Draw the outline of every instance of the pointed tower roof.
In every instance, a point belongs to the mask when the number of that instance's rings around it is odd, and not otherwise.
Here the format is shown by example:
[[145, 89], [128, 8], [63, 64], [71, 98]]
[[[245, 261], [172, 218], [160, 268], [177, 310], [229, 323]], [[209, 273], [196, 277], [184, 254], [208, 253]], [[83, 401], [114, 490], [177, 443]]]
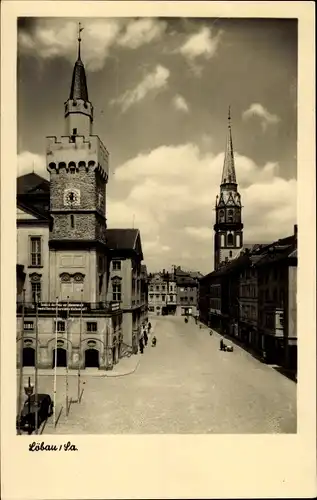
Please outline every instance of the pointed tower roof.
[[81, 31], [84, 29], [81, 27], [81, 23], [79, 23], [78, 38], [78, 57], [74, 67], [71, 88], [70, 92], [69, 99], [74, 100], [80, 99], [88, 102], [88, 94], [86, 78], [85, 70], [84, 65], [81, 59], [81, 55], [80, 51], [81, 47]]
[[228, 131], [226, 148], [223, 168], [222, 179], [221, 184], [236, 184], [236, 178], [234, 160], [234, 156], [232, 139], [231, 124], [231, 120], [230, 107], [229, 105], [228, 118]]

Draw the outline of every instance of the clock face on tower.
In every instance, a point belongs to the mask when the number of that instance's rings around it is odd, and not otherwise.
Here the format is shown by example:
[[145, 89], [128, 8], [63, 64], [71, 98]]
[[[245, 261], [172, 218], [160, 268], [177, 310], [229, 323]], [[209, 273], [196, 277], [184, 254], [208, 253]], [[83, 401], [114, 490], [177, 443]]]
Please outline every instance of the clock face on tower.
[[77, 189], [66, 189], [64, 192], [64, 205], [67, 206], [78, 206], [80, 203], [80, 191]]

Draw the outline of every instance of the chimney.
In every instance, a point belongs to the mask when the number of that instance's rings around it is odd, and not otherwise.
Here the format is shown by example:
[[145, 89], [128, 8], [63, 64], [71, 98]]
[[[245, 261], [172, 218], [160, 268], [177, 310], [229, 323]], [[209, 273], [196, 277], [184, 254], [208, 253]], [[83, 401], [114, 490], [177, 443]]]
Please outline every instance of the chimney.
[[297, 237], [297, 233], [298, 227], [296, 223], [294, 226], [294, 236]]

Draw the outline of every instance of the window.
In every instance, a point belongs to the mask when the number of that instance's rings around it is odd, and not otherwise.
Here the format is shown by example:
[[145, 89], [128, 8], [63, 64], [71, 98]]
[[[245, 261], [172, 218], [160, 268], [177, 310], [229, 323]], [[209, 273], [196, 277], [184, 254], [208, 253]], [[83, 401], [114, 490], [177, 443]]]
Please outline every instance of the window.
[[87, 322], [86, 325], [86, 331], [90, 333], [97, 332], [97, 322]]
[[32, 237], [30, 238], [31, 248], [31, 265], [34, 266], [41, 266], [41, 237]]
[[165, 301], [165, 294], [162, 294], [162, 301]]
[[162, 291], [165, 291], [165, 286], [162, 286]]
[[34, 322], [32, 321], [24, 321], [24, 330], [31, 331], [35, 330], [34, 329]]
[[156, 294], [156, 298], [158, 299], [159, 298], [159, 294]]
[[64, 333], [66, 330], [66, 325], [65, 321], [61, 320], [58, 320], [57, 323], [55, 321], [55, 327], [57, 331], [57, 332], [62, 333]]
[[71, 135], [77, 135], [77, 128], [73, 128], [73, 134]]
[[173, 302], [173, 295], [170, 295], [170, 302]]
[[159, 286], [156, 286], [156, 290], [159, 291]]
[[193, 297], [190, 297], [190, 301], [193, 302], [194, 298], [193, 300]]
[[228, 246], [229, 245], [233, 245], [233, 234], [229, 233], [227, 239]]
[[154, 295], [152, 294], [149, 295], [150, 299], [153, 299]]
[[160, 310], [160, 306], [157, 306], [156, 309], [159, 310]]
[[149, 306], [148, 309], [150, 312], [154, 312], [154, 307], [153, 306]]
[[121, 301], [121, 284], [117, 283], [115, 284], [113, 284], [113, 301]]
[[33, 282], [31, 283], [32, 297], [32, 301], [35, 302], [41, 302], [41, 282]]
[[75, 226], [75, 224], [74, 215], [70, 215], [70, 223], [72, 230]]
[[113, 270], [121, 270], [121, 262], [120, 260], [117, 260], [113, 261]]

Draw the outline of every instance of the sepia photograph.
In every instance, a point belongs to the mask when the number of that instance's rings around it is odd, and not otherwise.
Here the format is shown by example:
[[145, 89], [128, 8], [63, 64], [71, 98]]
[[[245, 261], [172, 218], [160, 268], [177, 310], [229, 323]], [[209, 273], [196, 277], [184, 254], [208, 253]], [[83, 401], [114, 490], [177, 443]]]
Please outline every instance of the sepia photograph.
[[[205, 2], [177, 2], [15, 2], [7, 2], [1, 20], [2, 81], [1, 92], [1, 348], [2, 457], [10, 451], [11, 457], [2, 471], [6, 478], [2, 495], [9, 500], [54, 498], [264, 498], [313, 493], [316, 461], [316, 411], [315, 238], [314, 79], [309, 69], [314, 62], [312, 7], [277, 2]], [[8, 480], [13, 466], [19, 468], [19, 481]], [[36, 481], [28, 475], [36, 468]], [[58, 480], [50, 481], [53, 469]]]
[[21, 432], [76, 434], [131, 433], [296, 433], [297, 317], [297, 19], [105, 18], [87, 19], [18, 18], [17, 316], [17, 430]]

